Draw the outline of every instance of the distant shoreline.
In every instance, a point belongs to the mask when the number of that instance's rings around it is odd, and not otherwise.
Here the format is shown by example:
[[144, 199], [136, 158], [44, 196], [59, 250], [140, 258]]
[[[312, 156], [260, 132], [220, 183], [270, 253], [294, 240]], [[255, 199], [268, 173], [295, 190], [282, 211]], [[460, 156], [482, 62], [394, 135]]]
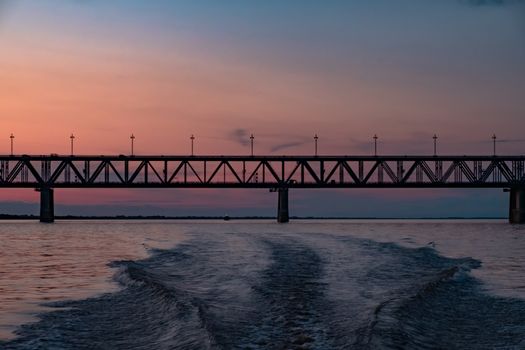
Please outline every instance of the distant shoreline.
[[[129, 216], [125, 215], [105, 216], [85, 216], [68, 215], [64, 216], [55, 216], [55, 220], [182, 220], [224, 220], [225, 216], [147, 216], [133, 215]], [[291, 216], [290, 220], [503, 220], [507, 217], [324, 217], [302, 216]], [[39, 216], [35, 215], [18, 215], [0, 214], [0, 221], [21, 220], [39, 220]], [[229, 216], [227, 220], [275, 220], [276, 218], [272, 216]]]

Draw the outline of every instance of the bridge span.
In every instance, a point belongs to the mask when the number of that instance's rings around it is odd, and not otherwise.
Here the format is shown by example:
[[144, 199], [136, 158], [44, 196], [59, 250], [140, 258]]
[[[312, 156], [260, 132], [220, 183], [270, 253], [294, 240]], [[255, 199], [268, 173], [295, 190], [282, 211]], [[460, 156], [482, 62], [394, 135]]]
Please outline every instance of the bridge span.
[[509, 222], [514, 223], [525, 223], [525, 156], [299, 156], [191, 156], [153, 155], [149, 156], [111, 155], [14, 155], [0, 156], [0, 188], [34, 188], [40, 192], [40, 222], [54, 222], [54, 190], [61, 188], [264, 188], [277, 193], [278, 197], [277, 221], [289, 222], [288, 191], [295, 188], [499, 188], [510, 192], [509, 207]]

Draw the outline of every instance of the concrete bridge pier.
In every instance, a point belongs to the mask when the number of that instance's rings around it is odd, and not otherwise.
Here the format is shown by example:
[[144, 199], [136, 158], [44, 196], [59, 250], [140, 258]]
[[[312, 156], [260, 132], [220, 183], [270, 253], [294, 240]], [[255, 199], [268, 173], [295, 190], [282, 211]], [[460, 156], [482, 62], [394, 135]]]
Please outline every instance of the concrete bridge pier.
[[46, 223], [50, 223], [54, 222], [54, 190], [48, 187], [37, 189], [40, 193], [40, 222]]
[[510, 189], [509, 218], [509, 222], [513, 224], [525, 224], [525, 187], [519, 187]]
[[278, 212], [277, 219], [278, 223], [285, 223], [289, 222], [289, 217], [288, 192], [288, 188], [279, 188], [277, 192], [278, 192]]

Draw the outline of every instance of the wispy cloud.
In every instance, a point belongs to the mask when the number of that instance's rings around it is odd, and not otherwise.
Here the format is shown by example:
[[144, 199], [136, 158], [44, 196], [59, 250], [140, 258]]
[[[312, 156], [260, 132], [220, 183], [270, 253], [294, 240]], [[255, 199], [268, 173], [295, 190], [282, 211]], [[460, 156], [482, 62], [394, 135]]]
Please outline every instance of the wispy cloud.
[[230, 132], [228, 136], [235, 142], [243, 146], [247, 146], [249, 143], [249, 135], [247, 130], [242, 128], [237, 128]]
[[525, 4], [525, 0], [459, 0], [463, 3], [465, 3], [472, 6], [500, 6], [516, 4]]
[[[521, 143], [525, 142], [525, 139], [509, 139], [497, 138], [496, 141], [496, 143]], [[488, 139], [480, 140], [473, 140], [468, 143], [477, 144], [481, 144], [492, 143], [495, 141], [491, 138], [486, 138]]]
[[294, 141], [278, 144], [270, 148], [271, 153], [276, 152], [284, 149], [291, 148], [301, 146], [307, 143], [309, 141], [303, 140], [301, 141]]
[[499, 139], [501, 140], [496, 140], [496, 142], [507, 143], [521, 143], [525, 142], [525, 139]]

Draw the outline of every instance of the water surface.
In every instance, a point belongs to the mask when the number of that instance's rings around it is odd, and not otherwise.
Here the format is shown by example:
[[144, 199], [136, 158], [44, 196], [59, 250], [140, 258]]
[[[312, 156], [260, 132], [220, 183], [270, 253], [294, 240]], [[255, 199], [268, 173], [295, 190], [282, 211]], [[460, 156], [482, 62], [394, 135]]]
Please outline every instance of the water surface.
[[496, 221], [320, 221], [315, 220], [279, 225], [269, 221], [192, 222], [150, 221], [59, 222], [52, 225], [24, 222], [1, 223], [0, 228], [1, 249], [0, 262], [0, 337], [5, 341], [0, 347], [8, 349], [58, 348], [65, 349], [99, 348], [104, 349], [284, 349], [324, 349], [471, 348], [525, 348], [525, 228]]

